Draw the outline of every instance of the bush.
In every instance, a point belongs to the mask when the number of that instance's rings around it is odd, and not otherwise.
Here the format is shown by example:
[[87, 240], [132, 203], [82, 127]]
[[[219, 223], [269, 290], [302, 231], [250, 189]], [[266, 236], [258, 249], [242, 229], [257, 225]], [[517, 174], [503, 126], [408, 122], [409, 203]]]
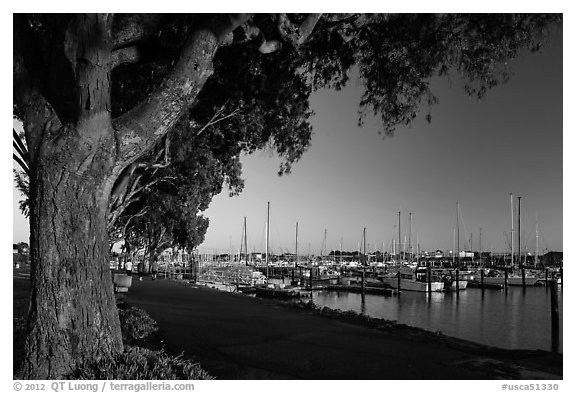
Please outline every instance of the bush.
[[174, 356], [169, 354], [164, 350], [155, 351], [144, 348], [126, 346], [124, 352], [116, 357], [113, 362], [103, 361], [97, 363], [81, 365], [69, 376], [69, 379], [88, 380], [203, 380], [212, 378], [200, 365], [189, 360], [182, 358], [182, 356]]
[[151, 346], [155, 340], [159, 341], [158, 331], [159, 329], [156, 322], [149, 315], [146, 311], [126, 304], [119, 304], [118, 309], [121, 327], [123, 342], [128, 345]]

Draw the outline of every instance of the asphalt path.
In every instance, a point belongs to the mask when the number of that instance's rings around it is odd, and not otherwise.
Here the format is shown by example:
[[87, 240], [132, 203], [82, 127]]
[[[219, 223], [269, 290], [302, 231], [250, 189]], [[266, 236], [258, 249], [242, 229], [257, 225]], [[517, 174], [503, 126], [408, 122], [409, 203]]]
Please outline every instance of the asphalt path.
[[153, 281], [147, 278], [143, 281], [135, 280], [126, 297], [126, 301], [145, 310], [158, 322], [162, 335], [169, 350], [193, 358], [217, 379], [306, 379], [323, 380], [346, 379], [379, 380], [422, 380], [491, 379], [557, 379], [562, 377], [532, 368], [519, 367], [506, 360], [484, 357], [434, 341], [415, 340], [408, 336], [404, 338], [358, 324], [327, 318], [317, 313], [284, 306], [273, 300], [260, 299], [237, 293], [231, 293], [191, 285], [181, 281], [159, 280]]

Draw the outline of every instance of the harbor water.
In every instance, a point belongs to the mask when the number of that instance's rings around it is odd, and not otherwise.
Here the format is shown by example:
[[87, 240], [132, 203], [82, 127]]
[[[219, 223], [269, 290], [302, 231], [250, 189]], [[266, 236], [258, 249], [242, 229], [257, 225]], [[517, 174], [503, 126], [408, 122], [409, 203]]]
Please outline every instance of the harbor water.
[[[403, 291], [400, 296], [383, 296], [366, 294], [364, 304], [360, 293], [325, 291], [315, 291], [311, 300], [318, 306], [345, 311], [353, 311], [373, 317], [396, 321], [400, 323], [487, 345], [509, 349], [540, 349], [548, 351], [552, 350], [553, 341], [552, 334], [550, 289], [542, 287], [511, 287], [507, 290], [482, 290], [474, 288], [469, 288], [458, 293], [432, 293], [430, 298], [426, 293]], [[558, 286], [558, 302], [560, 318], [560, 326], [558, 351], [562, 353], [562, 288]]]

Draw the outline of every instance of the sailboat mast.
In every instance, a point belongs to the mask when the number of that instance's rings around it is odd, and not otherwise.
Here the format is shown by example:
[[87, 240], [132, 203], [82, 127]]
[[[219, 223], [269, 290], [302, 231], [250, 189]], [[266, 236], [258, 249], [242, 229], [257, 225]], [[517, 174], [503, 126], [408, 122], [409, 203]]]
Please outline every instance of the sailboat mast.
[[366, 249], [366, 229], [364, 226], [363, 233], [363, 265], [365, 265], [367, 260]]
[[521, 197], [519, 196], [517, 197], [518, 201], [518, 264], [522, 266], [521, 253]]
[[419, 265], [420, 260], [420, 256], [419, 239], [418, 232], [416, 232], [416, 240], [417, 246], [416, 244], [417, 258], [417, 264]]
[[482, 265], [482, 228], [479, 228], [479, 253], [480, 265]]
[[398, 246], [399, 258], [401, 261], [401, 241], [402, 243], [401, 234], [401, 213], [399, 210], [398, 215]]
[[459, 212], [460, 208], [459, 207], [459, 202], [457, 202], [457, 220], [456, 231], [457, 237], [456, 235], [457, 241], [457, 250], [456, 248], [457, 254], [457, 266], [459, 269], [460, 265], [459, 244]]
[[511, 250], [511, 263], [513, 266], [514, 262], [514, 231], [513, 202], [513, 195], [514, 194], [510, 193], [511, 221], [511, 242], [510, 246]]
[[245, 256], [245, 262], [247, 266], [248, 264], [247, 257], [246, 255], [248, 254], [247, 249], [245, 245], [246, 233], [246, 217], [244, 217], [243, 228], [243, 235], [241, 240], [240, 255], [240, 259], [242, 259], [242, 251], [244, 246]]
[[412, 262], [412, 254], [411, 241], [411, 237], [412, 219], [412, 214], [410, 211], [409, 216], [409, 226], [408, 245], [408, 250], [409, 254], [410, 262]]
[[453, 251], [452, 266], [456, 265], [455, 264], [456, 254], [456, 228], [454, 228], [453, 231], [453, 247], [454, 253]]
[[297, 267], [298, 263], [298, 222], [296, 222], [295, 240], [295, 267]]
[[343, 238], [341, 238], [340, 243], [340, 265], [342, 265], [342, 248]]
[[324, 234], [324, 254], [327, 258], [328, 255], [327, 254], [327, 229], [325, 229]]
[[267, 276], [268, 278], [268, 267], [269, 255], [268, 257], [269, 251], [269, 218], [270, 206], [270, 202], [267, 202], [267, 213], [266, 232], [266, 240], [265, 249], [266, 247], [265, 254], [265, 259]]
[[[536, 218], [536, 252], [534, 256], [534, 267], [538, 266], [538, 218]], [[536, 217], [538, 217], [537, 215]]]

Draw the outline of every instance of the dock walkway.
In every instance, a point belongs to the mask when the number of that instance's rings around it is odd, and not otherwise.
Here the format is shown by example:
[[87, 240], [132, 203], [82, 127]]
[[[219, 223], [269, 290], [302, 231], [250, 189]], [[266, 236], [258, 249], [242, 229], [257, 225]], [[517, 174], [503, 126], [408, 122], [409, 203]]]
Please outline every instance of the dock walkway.
[[184, 282], [165, 280], [135, 281], [126, 296], [126, 301], [147, 311], [158, 323], [168, 348], [175, 353], [184, 353], [200, 363], [206, 370], [219, 379], [384, 379], [401, 380], [424, 379], [561, 379], [561, 371], [548, 373], [542, 371], [549, 360], [546, 353], [514, 361], [483, 357], [465, 350], [452, 348], [441, 342], [426, 342], [389, 334], [383, 331], [325, 317], [313, 312], [279, 305], [277, 301], [193, 286]]

